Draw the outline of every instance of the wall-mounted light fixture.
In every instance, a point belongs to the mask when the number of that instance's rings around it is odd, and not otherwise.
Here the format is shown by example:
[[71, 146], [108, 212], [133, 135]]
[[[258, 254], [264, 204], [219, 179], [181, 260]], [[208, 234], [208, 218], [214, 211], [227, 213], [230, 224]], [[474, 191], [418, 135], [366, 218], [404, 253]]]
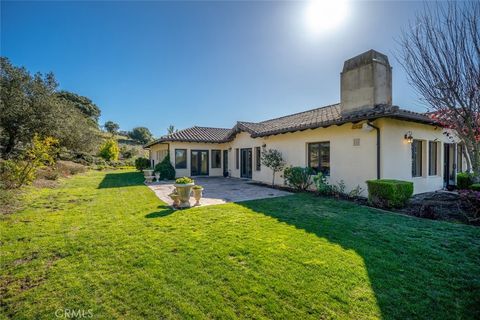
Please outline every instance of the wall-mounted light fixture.
[[412, 133], [411, 131], [407, 131], [409, 132], [405, 133], [404, 138], [408, 143], [412, 143], [413, 142], [413, 138]]
[[262, 146], [264, 149], [266, 146], [265, 142]]
[[231, 151], [232, 149], [232, 147], [230, 147], [229, 146], [228, 151]]

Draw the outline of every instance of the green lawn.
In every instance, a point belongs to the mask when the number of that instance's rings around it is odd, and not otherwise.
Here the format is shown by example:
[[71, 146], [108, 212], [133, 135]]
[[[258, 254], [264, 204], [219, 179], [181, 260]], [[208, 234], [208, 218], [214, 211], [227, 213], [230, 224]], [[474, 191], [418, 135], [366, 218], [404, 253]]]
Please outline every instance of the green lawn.
[[57, 189], [32, 189], [28, 194], [26, 210], [13, 214], [1, 216], [1, 312], [3, 318], [30, 319], [37, 318], [54, 319], [56, 309], [91, 310], [97, 319], [184, 318], [232, 318], [321, 319], [330, 318], [363, 319], [379, 318], [392, 319], [480, 318], [480, 228], [469, 226], [420, 219], [373, 210], [350, 203], [300, 194], [288, 197], [174, 211], [165, 206], [143, 183], [139, 173], [125, 171], [91, 172], [68, 179]]

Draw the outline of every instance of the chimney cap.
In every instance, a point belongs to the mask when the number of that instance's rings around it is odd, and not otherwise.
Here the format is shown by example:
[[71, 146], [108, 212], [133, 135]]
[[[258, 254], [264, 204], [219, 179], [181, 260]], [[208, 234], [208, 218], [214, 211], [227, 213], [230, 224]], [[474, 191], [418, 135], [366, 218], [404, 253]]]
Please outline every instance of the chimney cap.
[[380, 63], [390, 67], [389, 61], [387, 56], [375, 50], [372, 49], [356, 56], [345, 61], [342, 72], [344, 72], [358, 68], [364, 65], [370, 64], [374, 62]]

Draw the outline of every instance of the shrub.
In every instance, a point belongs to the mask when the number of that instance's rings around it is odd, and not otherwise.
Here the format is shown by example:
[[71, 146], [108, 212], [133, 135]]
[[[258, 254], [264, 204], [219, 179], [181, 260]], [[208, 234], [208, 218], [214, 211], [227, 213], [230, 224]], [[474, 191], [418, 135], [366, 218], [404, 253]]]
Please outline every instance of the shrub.
[[46, 168], [41, 168], [37, 171], [36, 176], [36, 180], [40, 179], [53, 181], [57, 180], [60, 176], [59, 172], [53, 167], [44, 167]]
[[150, 168], [150, 160], [146, 158], [142, 157], [138, 157], [140, 158], [135, 159], [135, 165], [136, 169], [141, 171], [142, 170], [149, 168]]
[[283, 173], [286, 185], [287, 185], [297, 190], [307, 190], [312, 184], [312, 180], [311, 176], [314, 172], [312, 168], [306, 167], [305, 168], [301, 167], [287, 167]]
[[35, 171], [31, 170], [27, 172], [24, 169], [26, 165], [23, 161], [5, 160], [0, 162], [0, 187], [4, 189], [10, 189], [19, 188], [23, 184], [28, 184], [32, 182], [35, 178]]
[[168, 154], [160, 163], [155, 166], [154, 172], [157, 173], [157, 171], [160, 175], [160, 179], [163, 180], [171, 180], [175, 179], [175, 170], [170, 161], [170, 158]]
[[313, 180], [318, 193], [324, 195], [328, 195], [332, 194], [332, 187], [328, 182], [325, 175], [323, 173], [319, 172], [316, 176], [313, 177]]
[[397, 208], [405, 206], [406, 203], [413, 193], [413, 184], [412, 182], [397, 180], [390, 180], [382, 179], [380, 180], [371, 180], [367, 181], [368, 189], [368, 196], [369, 202], [373, 205], [378, 207], [393, 208]]
[[470, 189], [476, 191], [480, 191], [480, 183], [475, 183], [477, 184], [472, 184], [470, 187]]
[[175, 180], [176, 185], [177, 184], [187, 184], [194, 183], [194, 180], [188, 177], [182, 177]]
[[122, 146], [120, 149], [120, 154], [123, 159], [130, 159], [134, 157], [138, 154], [137, 150], [133, 148], [128, 149], [126, 146]]
[[57, 149], [58, 140], [52, 137], [40, 138], [36, 133], [33, 138], [32, 142], [26, 151], [22, 154], [20, 158], [15, 160], [6, 160], [0, 162], [0, 179], [1, 187], [9, 189], [18, 188], [26, 184], [30, 184], [35, 178], [36, 172], [41, 168], [48, 165], [53, 165], [55, 161], [54, 155], [57, 154], [58, 148]]
[[457, 176], [457, 188], [461, 190], [468, 189], [473, 183], [473, 175], [469, 173], [464, 173], [458, 173]]
[[119, 150], [118, 143], [113, 139], [108, 139], [101, 147], [99, 153], [100, 156], [104, 159], [108, 161], [113, 160], [115, 161], [118, 160], [119, 154]]
[[460, 190], [459, 192], [460, 198], [462, 205], [465, 209], [464, 213], [465, 217], [470, 223], [479, 224], [480, 222], [480, 191], [468, 190]]
[[82, 173], [87, 171], [87, 167], [83, 165], [74, 162], [68, 161], [58, 161], [56, 165], [56, 171], [60, 174], [64, 176], [74, 175], [77, 174]]
[[334, 196], [339, 197], [346, 197], [349, 195], [345, 192], [346, 186], [344, 180], [342, 179], [335, 185], [331, 185], [331, 191]]
[[358, 185], [348, 193], [348, 197], [354, 199], [356, 199], [362, 197], [362, 194], [364, 190], [360, 185]]

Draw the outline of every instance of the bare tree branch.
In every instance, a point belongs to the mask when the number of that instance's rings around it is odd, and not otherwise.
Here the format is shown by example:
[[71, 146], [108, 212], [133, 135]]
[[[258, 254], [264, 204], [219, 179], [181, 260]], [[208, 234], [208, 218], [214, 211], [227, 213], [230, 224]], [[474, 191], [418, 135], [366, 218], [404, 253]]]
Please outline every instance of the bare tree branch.
[[433, 116], [448, 128], [453, 129], [465, 146], [469, 161], [477, 181], [480, 180], [480, 2], [474, 1], [461, 3], [451, 2], [437, 2], [433, 4], [425, 4], [424, 9], [403, 32], [399, 43], [400, 47], [398, 59], [406, 71], [410, 83], [426, 101]]

